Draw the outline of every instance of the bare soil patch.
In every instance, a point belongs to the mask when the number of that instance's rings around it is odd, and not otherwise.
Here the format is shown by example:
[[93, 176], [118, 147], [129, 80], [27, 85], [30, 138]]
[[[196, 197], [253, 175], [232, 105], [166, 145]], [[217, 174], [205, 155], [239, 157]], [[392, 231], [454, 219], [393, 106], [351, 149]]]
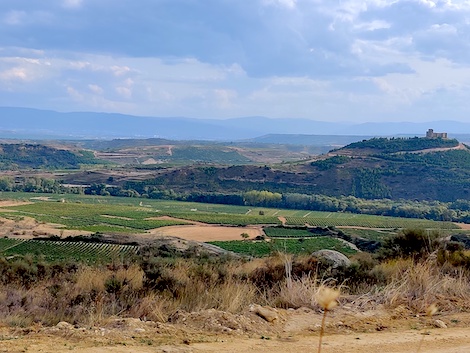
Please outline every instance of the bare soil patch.
[[29, 239], [54, 235], [67, 237], [65, 236], [87, 235], [92, 234], [91, 232], [76, 230], [67, 230], [63, 229], [64, 226], [59, 224], [43, 223], [39, 222], [33, 218], [29, 217], [23, 217], [22, 215], [21, 219], [11, 219], [0, 217], [0, 237], [18, 238], [25, 239]]
[[[234, 314], [212, 310], [205, 310], [193, 313], [178, 312], [172, 323], [162, 323], [120, 318], [107, 321], [95, 326], [77, 327], [63, 322], [53, 327], [43, 327], [39, 324], [33, 327], [24, 328], [16, 327], [0, 327], [0, 352], [40, 352], [47, 353], [60, 352], [99, 353], [103, 352], [118, 353], [130, 352], [143, 353], [189, 353], [218, 352], [241, 353], [248, 352], [271, 353], [281, 353], [316, 352], [317, 348], [321, 319], [321, 313], [302, 308], [297, 310], [279, 310], [280, 319], [270, 324], [252, 313]], [[361, 314], [339, 310], [328, 317], [322, 353], [359, 353], [368, 352], [401, 353], [416, 352], [424, 332], [424, 319], [413, 315], [401, 315], [394, 311], [378, 310]], [[420, 353], [462, 353], [470, 351], [470, 318], [468, 314], [458, 314], [448, 315], [442, 314], [437, 317], [449, 326], [442, 329], [426, 329]]]
[[0, 200], [0, 207], [9, 207], [23, 205], [27, 204], [31, 204], [32, 202], [19, 201], [15, 200]]
[[242, 240], [241, 233], [247, 233], [251, 239], [252, 239], [259, 235], [263, 235], [264, 233], [261, 227], [257, 226], [237, 227], [228, 227], [212, 225], [191, 224], [193, 225], [172, 226], [157, 228], [150, 231], [146, 234], [153, 236], [171, 236], [178, 237], [183, 239], [203, 242], [212, 241]]
[[460, 229], [469, 230], [470, 230], [470, 224], [462, 223], [453, 223], [456, 224]]

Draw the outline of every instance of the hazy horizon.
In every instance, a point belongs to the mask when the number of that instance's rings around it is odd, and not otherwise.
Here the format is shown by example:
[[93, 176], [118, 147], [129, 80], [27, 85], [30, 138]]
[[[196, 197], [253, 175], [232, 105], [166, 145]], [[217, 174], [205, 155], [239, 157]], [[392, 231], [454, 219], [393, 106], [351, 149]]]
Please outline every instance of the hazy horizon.
[[328, 122], [387, 122], [468, 121], [470, 86], [470, 44], [466, 39], [470, 33], [470, 4], [462, 0], [347, 0], [339, 2], [316, 0], [254, 0], [250, 2], [209, 0], [142, 0], [138, 2], [125, 0], [63, 0], [51, 1], [3, 0], [0, 4], [0, 106], [24, 107], [66, 112], [103, 112], [155, 117], [175, 117], [225, 119], [252, 116], [275, 118], [299, 118]]

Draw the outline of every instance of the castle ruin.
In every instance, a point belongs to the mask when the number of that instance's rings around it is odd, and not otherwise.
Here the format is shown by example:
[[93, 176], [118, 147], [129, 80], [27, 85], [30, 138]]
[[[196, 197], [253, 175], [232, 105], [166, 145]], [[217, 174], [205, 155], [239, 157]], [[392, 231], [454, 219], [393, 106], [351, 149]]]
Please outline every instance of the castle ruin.
[[436, 133], [432, 130], [434, 129], [429, 129], [426, 133], [426, 138], [434, 139], [438, 138], [447, 139], [448, 137], [446, 132], [442, 133]]

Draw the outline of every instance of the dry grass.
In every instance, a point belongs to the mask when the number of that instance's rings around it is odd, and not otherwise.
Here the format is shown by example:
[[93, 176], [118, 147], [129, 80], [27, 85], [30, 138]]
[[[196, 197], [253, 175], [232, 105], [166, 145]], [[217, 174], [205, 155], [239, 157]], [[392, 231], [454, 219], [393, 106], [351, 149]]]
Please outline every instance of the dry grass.
[[437, 303], [440, 308], [447, 311], [456, 310], [465, 310], [470, 308], [470, 303], [468, 302], [470, 290], [470, 284], [468, 272], [461, 268], [455, 268], [448, 272], [445, 267], [438, 266], [433, 260], [429, 260], [416, 263], [411, 260], [399, 260], [380, 265], [389, 279], [389, 283], [379, 293], [384, 303], [390, 307], [396, 307], [400, 305], [404, 305], [414, 311], [419, 313], [425, 312], [426, 308], [432, 303]]
[[[337, 286], [343, 282], [322, 277], [316, 263], [307, 257], [286, 257], [281, 254], [270, 258], [247, 261], [233, 260], [220, 262], [200, 259], [181, 259], [159, 262], [147, 267], [138, 264], [99, 268], [83, 266], [71, 272], [66, 270], [46, 276], [38, 277], [32, 265], [25, 260], [15, 266], [11, 263], [13, 271], [1, 272], [10, 276], [17, 275], [18, 279], [3, 276], [0, 286], [0, 316], [4, 322], [14, 325], [26, 325], [37, 321], [50, 325], [63, 321], [87, 325], [94, 325], [116, 316], [134, 317], [166, 322], [178, 309], [190, 312], [208, 309], [214, 309], [235, 313], [244, 312], [252, 303], [287, 308], [309, 307], [319, 310], [321, 306], [314, 297], [324, 285]], [[385, 262], [374, 267], [369, 271], [368, 278], [380, 278], [376, 283], [364, 282], [360, 293], [348, 292], [348, 287], [342, 287], [342, 303], [356, 301], [351, 305], [359, 310], [364, 302], [374, 306], [382, 304], [389, 308], [403, 306], [416, 313], [423, 313], [432, 302], [444, 311], [470, 310], [470, 287], [469, 274], [460, 267], [440, 266], [434, 258], [417, 262], [402, 259]], [[16, 268], [24, 272], [31, 266], [36, 277], [25, 285]], [[10, 266], [8, 262], [0, 262], [2, 267]]]

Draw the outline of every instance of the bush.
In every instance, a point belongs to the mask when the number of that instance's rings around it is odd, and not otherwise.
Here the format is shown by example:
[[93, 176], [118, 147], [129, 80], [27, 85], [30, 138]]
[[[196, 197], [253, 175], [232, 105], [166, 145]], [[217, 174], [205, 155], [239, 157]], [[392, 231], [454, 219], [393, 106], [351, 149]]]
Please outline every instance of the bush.
[[421, 258], [431, 253], [439, 248], [438, 233], [434, 232], [431, 233], [422, 229], [407, 229], [394, 236], [385, 240], [379, 254], [379, 258], [385, 259], [402, 257], [403, 258]]

